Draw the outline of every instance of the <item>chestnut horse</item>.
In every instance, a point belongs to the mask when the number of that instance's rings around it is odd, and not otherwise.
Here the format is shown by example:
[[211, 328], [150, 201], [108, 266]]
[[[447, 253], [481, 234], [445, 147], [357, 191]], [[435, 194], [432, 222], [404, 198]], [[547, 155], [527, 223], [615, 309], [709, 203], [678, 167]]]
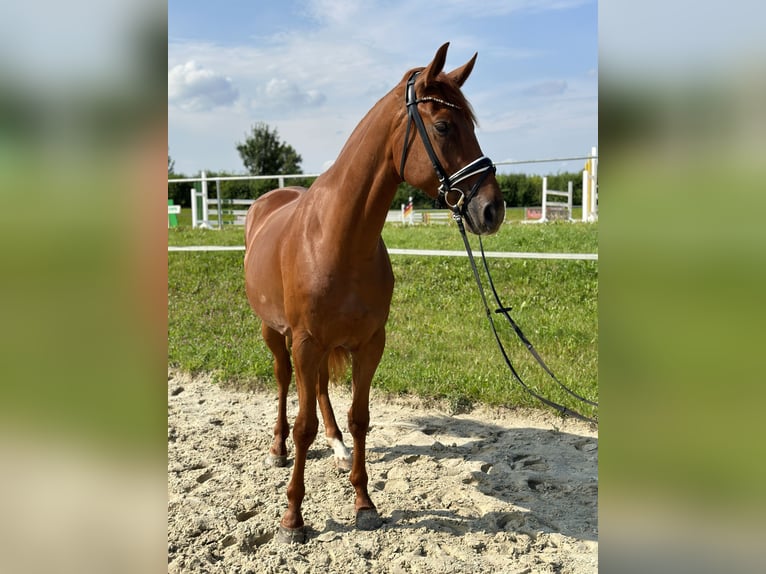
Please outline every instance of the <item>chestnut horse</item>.
[[[286, 466], [289, 427], [286, 415], [286, 399], [292, 372], [290, 353], [294, 361], [299, 407], [293, 430], [295, 450], [294, 467], [287, 491], [288, 507], [280, 523], [278, 540], [295, 542], [306, 540], [301, 508], [305, 493], [304, 474], [307, 452], [318, 432], [317, 401], [339, 466], [349, 470], [355, 493], [356, 524], [359, 529], [375, 529], [382, 523], [367, 490], [368, 477], [365, 465], [365, 439], [369, 424], [369, 398], [371, 381], [382, 356], [394, 281], [391, 265], [381, 232], [398, 185], [404, 181], [443, 201], [462, 215], [468, 229], [475, 234], [493, 234], [504, 220], [505, 208], [491, 160], [483, 156], [474, 132], [475, 117], [460, 89], [474, 66], [476, 54], [464, 65], [448, 73], [442, 72], [449, 44], [441, 46], [430, 65], [409, 71], [402, 80], [369, 111], [352, 133], [333, 166], [317, 178], [308, 190], [297, 187], [280, 188], [263, 195], [249, 208], [245, 230], [246, 250], [244, 262], [247, 297], [252, 308], [262, 321], [262, 335], [274, 358], [274, 371], [278, 386], [278, 414], [268, 460], [275, 465]], [[353, 439], [353, 458], [345, 447], [328, 398], [329, 373], [339, 358], [352, 361], [352, 403], [348, 413], [348, 427]], [[462, 180], [473, 187], [467, 193], [456, 185]]]

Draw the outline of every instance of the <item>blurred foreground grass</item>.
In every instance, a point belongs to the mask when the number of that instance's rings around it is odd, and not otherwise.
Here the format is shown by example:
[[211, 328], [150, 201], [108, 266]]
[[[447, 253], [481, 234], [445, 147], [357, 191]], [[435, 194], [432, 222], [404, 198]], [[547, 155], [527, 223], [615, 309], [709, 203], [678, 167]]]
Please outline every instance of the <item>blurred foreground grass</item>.
[[[647, 46], [629, 44], [639, 26], [633, 9], [604, 5], [606, 37], [600, 92], [600, 361], [601, 403], [599, 488], [600, 566], [605, 571], [654, 572], [751, 572], [761, 568], [760, 545], [764, 532], [766, 467], [761, 408], [764, 398], [762, 352], [766, 283], [766, 196], [763, 192], [766, 176], [766, 92], [763, 51], [743, 52], [741, 46], [754, 47], [743, 18], [752, 19], [751, 6], [727, 7], [704, 15], [683, 11], [656, 26], [660, 31]], [[716, 44], [737, 30], [737, 43], [727, 43], [725, 53], [711, 54], [704, 38]], [[715, 33], [699, 23], [715, 14]], [[652, 58], [661, 50], [665, 59]], [[655, 14], [648, 6], [640, 12]]]
[[164, 8], [142, 3], [95, 3], [88, 0], [71, 5], [34, 1], [3, 10], [0, 27], [3, 48], [0, 60], [0, 296], [0, 456], [4, 464], [0, 479], [0, 572], [84, 573], [113, 571], [116, 564], [127, 571], [161, 571], [164, 567], [165, 496], [166, 262], [164, 226], [166, 131], [165, 85], [166, 19]]
[[[131, 2], [126, 10], [111, 10], [114, 4], [87, 2], [76, 7], [48, 2], [16, 3], [0, 23], [4, 45], [0, 91], [0, 314], [4, 320], [0, 354], [0, 454], [4, 462], [0, 485], [0, 571], [76, 572], [165, 570], [165, 402], [167, 304], [166, 201], [166, 19], [153, 5]], [[600, 570], [604, 572], [754, 572], [762, 570], [764, 449], [761, 408], [764, 399], [761, 349], [764, 308], [764, 183], [766, 175], [763, 3], [739, 2], [711, 6], [600, 2], [600, 150], [599, 371], [600, 393]], [[104, 69], [83, 75], [78, 59], [86, 54], [104, 55]], [[41, 47], [62, 58], [52, 70], [38, 66]], [[106, 29], [104, 44], [92, 41], [89, 31]]]

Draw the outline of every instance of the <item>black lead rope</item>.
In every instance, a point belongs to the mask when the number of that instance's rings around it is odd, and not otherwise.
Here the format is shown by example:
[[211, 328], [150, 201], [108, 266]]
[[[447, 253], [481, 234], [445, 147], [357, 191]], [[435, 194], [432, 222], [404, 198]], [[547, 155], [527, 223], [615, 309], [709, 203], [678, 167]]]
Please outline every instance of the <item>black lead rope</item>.
[[[543, 403], [558, 411], [564, 416], [571, 416], [578, 419], [596, 424], [597, 420], [585, 416], [565, 406], [554, 402], [540, 395], [530, 388], [522, 379], [514, 367], [502, 343], [494, 323], [493, 314], [490, 310], [484, 288], [473, 255], [460, 214], [453, 211], [453, 216], [459, 228], [471, 266], [472, 270], [493, 334], [505, 361], [517, 382], [531, 395]], [[598, 403], [589, 400], [572, 391], [561, 383], [542, 359], [539, 354], [509, 314], [511, 308], [503, 305], [500, 300], [491, 277], [480, 237], [479, 239], [484, 269], [498, 307], [495, 313], [504, 315], [517, 335], [539, 364], [560, 387], [579, 400], [596, 407]]]

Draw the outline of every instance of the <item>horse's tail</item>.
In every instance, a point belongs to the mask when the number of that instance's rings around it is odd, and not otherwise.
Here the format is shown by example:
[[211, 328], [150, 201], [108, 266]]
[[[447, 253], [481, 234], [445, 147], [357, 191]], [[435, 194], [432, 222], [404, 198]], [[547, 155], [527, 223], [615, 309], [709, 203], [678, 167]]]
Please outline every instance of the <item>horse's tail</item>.
[[336, 347], [331, 351], [328, 359], [328, 363], [330, 378], [333, 383], [342, 383], [345, 377], [351, 360], [351, 357], [349, 351], [342, 347]]

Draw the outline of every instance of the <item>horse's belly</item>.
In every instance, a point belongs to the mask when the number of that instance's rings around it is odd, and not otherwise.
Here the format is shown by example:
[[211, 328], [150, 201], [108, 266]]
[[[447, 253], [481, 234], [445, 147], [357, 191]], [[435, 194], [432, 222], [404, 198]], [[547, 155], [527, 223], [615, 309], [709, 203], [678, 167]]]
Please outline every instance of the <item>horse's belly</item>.
[[302, 309], [295, 308], [295, 317], [302, 316], [306, 322], [307, 329], [327, 347], [343, 346], [352, 350], [362, 345], [378, 333], [385, 325], [388, 318], [393, 287], [393, 278], [377, 269], [362, 276], [366, 279], [361, 282], [350, 277], [339, 278], [315, 292], [305, 291], [296, 299], [288, 298], [290, 302], [303, 301]]
[[286, 335], [289, 331], [284, 304], [284, 298], [281, 283], [277, 278], [269, 277], [269, 273], [263, 273], [267, 266], [260, 266], [257, 258], [253, 263], [253, 269], [257, 269], [257, 272], [247, 273], [246, 286], [246, 292], [251, 308], [259, 318], [271, 328]]

